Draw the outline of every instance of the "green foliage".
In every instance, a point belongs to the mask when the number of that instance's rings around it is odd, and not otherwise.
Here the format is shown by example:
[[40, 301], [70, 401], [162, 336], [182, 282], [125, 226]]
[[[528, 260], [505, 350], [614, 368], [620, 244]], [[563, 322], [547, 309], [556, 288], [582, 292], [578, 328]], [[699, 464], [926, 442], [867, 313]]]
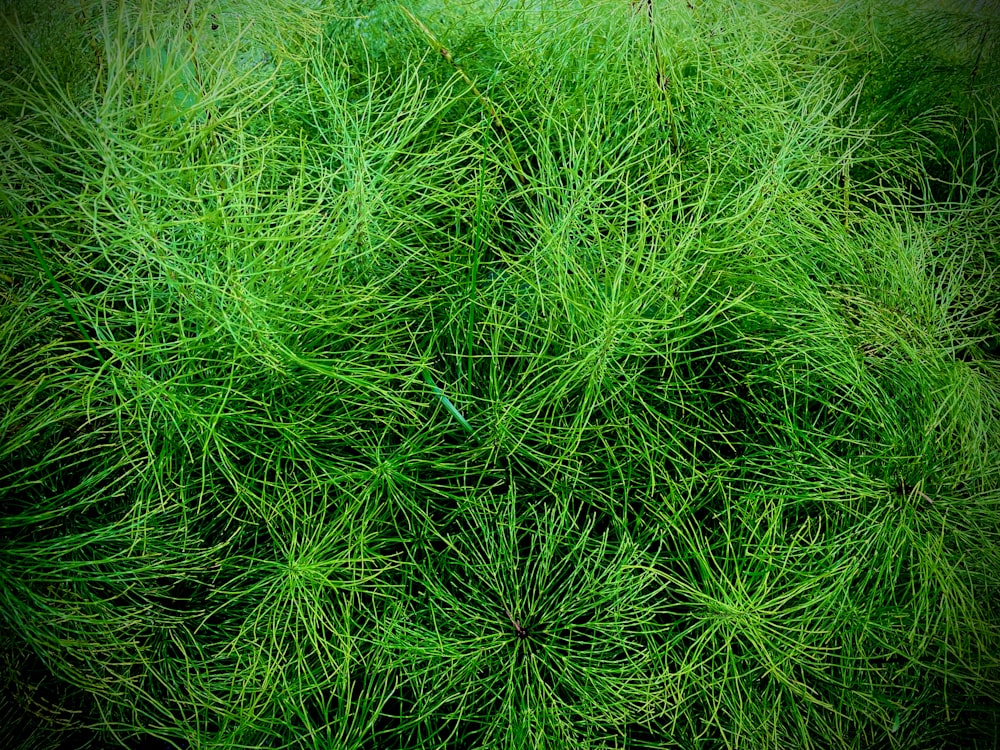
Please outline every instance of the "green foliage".
[[544, 3], [135, 4], [85, 6], [67, 21], [93, 51], [91, 68], [37, 52], [27, 26], [9, 26], [14, 72], [2, 80], [0, 258], [0, 676], [13, 699], [0, 716], [4, 746], [30, 748], [161, 742], [172, 748], [550, 747], [555, 748], [991, 746], [1000, 717], [1000, 344], [995, 91], [986, 86], [988, 25], [979, 45], [912, 76], [915, 16], [749, 3]]

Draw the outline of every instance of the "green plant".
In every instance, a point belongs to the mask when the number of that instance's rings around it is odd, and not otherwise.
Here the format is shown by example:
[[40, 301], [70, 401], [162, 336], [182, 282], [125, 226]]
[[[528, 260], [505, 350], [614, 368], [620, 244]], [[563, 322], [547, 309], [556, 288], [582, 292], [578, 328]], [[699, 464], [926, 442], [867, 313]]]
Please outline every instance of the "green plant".
[[143, 2], [85, 10], [79, 29], [96, 51], [94, 71], [60, 71], [11, 26], [22, 63], [3, 82], [0, 242], [0, 677], [16, 697], [25, 747], [161, 741], [175, 748], [551, 747], [556, 748], [986, 746], [997, 736], [1000, 411], [995, 97], [960, 70], [936, 80], [963, 100], [901, 125], [923, 85], [917, 77], [892, 100], [872, 102], [872, 87], [899, 80], [861, 41], [900, 42], [860, 8], [825, 17], [793, 4], [572, 2], [548, 3], [345, 3], [312, 10], [256, 7], [254, 24], [226, 3], [174, 8]]

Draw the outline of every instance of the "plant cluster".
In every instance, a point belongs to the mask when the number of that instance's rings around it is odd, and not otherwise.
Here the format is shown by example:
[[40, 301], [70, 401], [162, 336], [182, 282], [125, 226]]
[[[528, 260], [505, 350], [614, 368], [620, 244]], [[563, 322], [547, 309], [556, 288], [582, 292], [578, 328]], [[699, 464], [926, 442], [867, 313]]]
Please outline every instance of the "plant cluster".
[[0, 743], [10, 747], [333, 748], [842, 748], [991, 747], [1000, 729], [1000, 284], [996, 97], [977, 83], [983, 55], [972, 52], [920, 78], [920, 117], [902, 117], [906, 95], [882, 96], [910, 53], [873, 63], [870, 44], [885, 38], [858, 8], [838, 15], [753, 2], [527, 2], [160, 5], [142, 0], [84, 8], [73, 22], [93, 49], [93, 68], [65, 71], [33, 50], [15, 23], [7, 30], [26, 61], [0, 83], [0, 677], [10, 698], [0, 709]]

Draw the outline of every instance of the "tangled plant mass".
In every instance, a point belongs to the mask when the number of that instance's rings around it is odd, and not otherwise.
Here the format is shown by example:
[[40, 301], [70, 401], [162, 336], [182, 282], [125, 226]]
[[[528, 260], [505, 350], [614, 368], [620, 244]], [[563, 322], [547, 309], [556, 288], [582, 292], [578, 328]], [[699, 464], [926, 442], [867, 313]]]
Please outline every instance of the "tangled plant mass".
[[[59, 17], [24, 12], [6, 26], [0, 149], [0, 677], [10, 698], [0, 708], [3, 747], [340, 748], [824, 748], [991, 747], [998, 735], [1000, 532], [1000, 354], [995, 20], [975, 10], [752, 2], [558, 2], [552, 3], [86, 4]], [[927, 41], [970, 28], [979, 42], [945, 52]]]

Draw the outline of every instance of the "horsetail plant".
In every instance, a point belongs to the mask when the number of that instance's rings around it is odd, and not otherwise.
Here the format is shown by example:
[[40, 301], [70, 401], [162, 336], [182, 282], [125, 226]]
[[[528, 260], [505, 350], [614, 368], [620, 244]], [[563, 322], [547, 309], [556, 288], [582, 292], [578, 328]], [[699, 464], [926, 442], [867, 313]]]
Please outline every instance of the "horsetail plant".
[[[60, 66], [44, 22], [26, 22], [19, 55], [0, 31], [0, 254], [0, 688], [0, 747], [345, 748], [397, 747], [580, 750], [748, 747], [995, 747], [998, 730], [1000, 527], [999, 157], [992, 31], [967, 34], [964, 69], [909, 70], [940, 50], [900, 25], [891, 69], [865, 55], [904, 3], [700, 0], [411, 1], [256, 3], [252, 26], [217, 4], [55, 0], [91, 66]], [[177, 90], [187, 66], [149, 64], [198, 58], [198, 97]]]

